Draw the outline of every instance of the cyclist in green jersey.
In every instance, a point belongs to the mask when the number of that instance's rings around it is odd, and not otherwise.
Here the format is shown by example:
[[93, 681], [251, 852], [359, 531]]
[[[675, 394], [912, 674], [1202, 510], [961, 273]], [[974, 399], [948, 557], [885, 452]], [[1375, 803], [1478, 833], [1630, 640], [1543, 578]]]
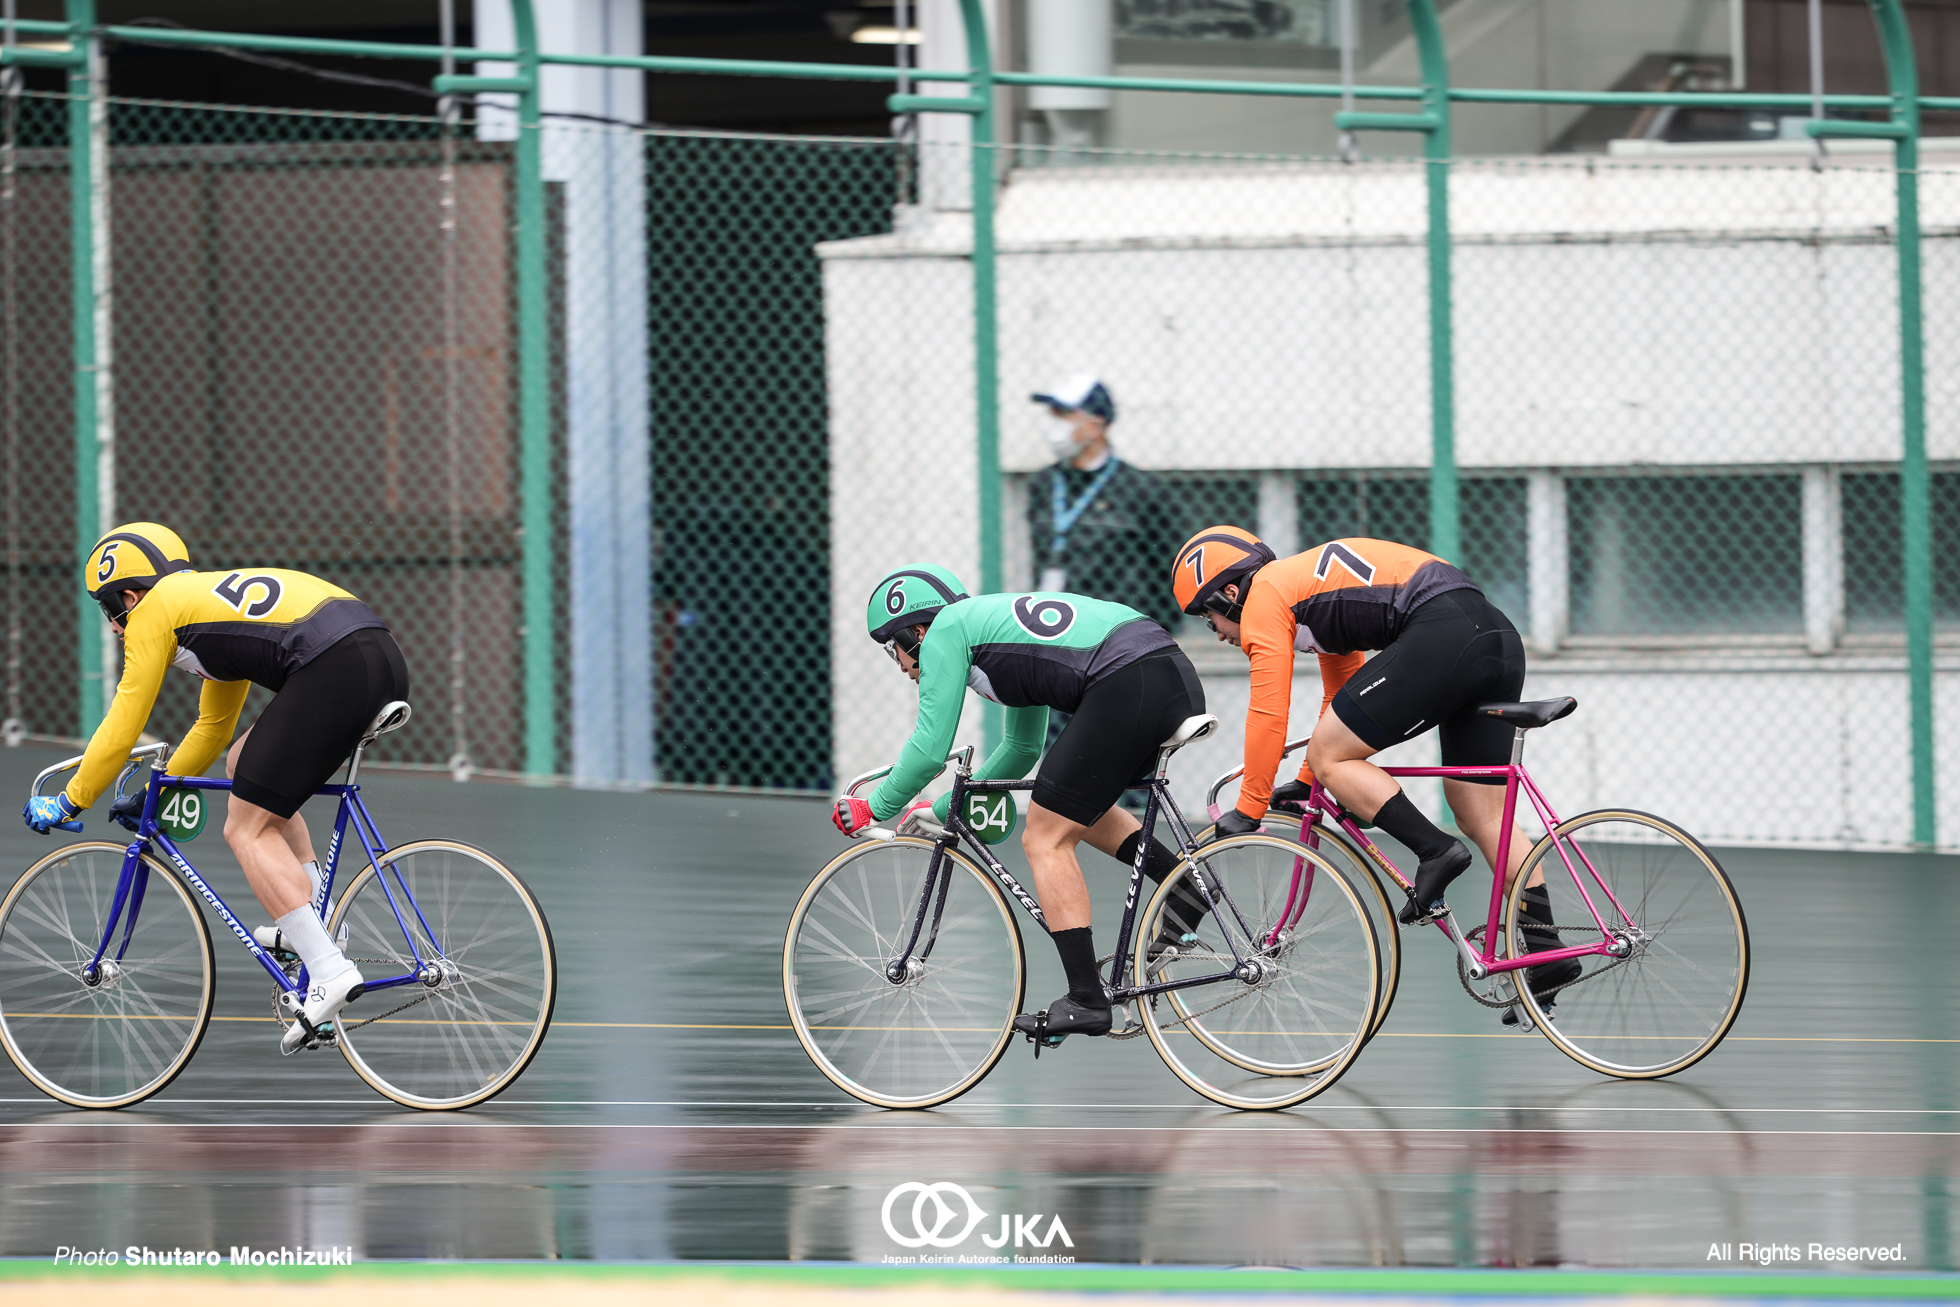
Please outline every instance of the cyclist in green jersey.
[[[867, 614], [867, 631], [920, 687], [918, 720], [892, 771], [869, 796], [837, 799], [832, 820], [848, 836], [890, 819], [946, 821], [950, 795], [930, 805], [913, 800], [945, 768], [968, 688], [1007, 709], [1005, 739], [973, 772], [975, 779], [1019, 779], [1041, 758], [1023, 836], [1037, 897], [1069, 982], [1069, 991], [1040, 1015], [1022, 1015], [1015, 1024], [1029, 1033], [1103, 1035], [1112, 1027], [1111, 1003], [1098, 975], [1090, 922], [1090, 898], [1075, 851], [1083, 841], [1131, 867], [1142, 835], [1138, 819], [1116, 805], [1124, 790], [1149, 773], [1161, 744], [1189, 717], [1204, 713], [1204, 695], [1194, 668], [1162, 626], [1125, 605], [1065, 593], [1027, 592], [969, 597], [949, 569], [924, 563], [891, 571], [873, 588]], [[1206, 909], [1189, 895], [1153, 948], [1185, 943]], [[1159, 883], [1179, 866], [1176, 857], [1153, 838], [1145, 872]], [[1045, 758], [1041, 753], [1050, 708], [1074, 714]]]

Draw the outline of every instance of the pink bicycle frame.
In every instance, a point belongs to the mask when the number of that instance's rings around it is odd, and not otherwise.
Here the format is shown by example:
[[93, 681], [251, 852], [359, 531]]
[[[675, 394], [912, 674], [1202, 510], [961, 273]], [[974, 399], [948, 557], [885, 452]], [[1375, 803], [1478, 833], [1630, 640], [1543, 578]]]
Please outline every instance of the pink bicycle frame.
[[[1504, 778], [1506, 788], [1497, 864], [1508, 865], [1518, 795], [1522, 791], [1551, 835], [1562, 860], [1603, 938], [1597, 943], [1537, 951], [1524, 958], [1503, 959], [1496, 956], [1495, 943], [1504, 895], [1503, 878], [1494, 874], [1481, 954], [1474, 952], [1448, 916], [1431, 922], [1463, 953], [1479, 977], [1560, 960], [1595, 955], [1621, 956], [1626, 948], [1604, 917], [1578, 868], [1583, 865], [1592, 882], [1627, 928], [1635, 924], [1581, 849], [1556, 833], [1560, 819], [1519, 760], [1524, 732], [1520, 728], [1510, 764], [1498, 766], [1384, 767], [1386, 774], [1400, 778]], [[1409, 891], [1414, 886], [1316, 779], [1302, 819], [1301, 842], [1310, 849], [1318, 850], [1318, 836], [1313, 828], [1323, 820], [1331, 820], [1397, 884]], [[1304, 913], [1312, 888], [1312, 871], [1305, 859], [1297, 859], [1287, 904], [1267, 941], [1269, 946]], [[1285, 754], [1293, 754], [1308, 743], [1306, 738], [1289, 744]], [[1215, 822], [1221, 811], [1213, 802], [1211, 816]]]

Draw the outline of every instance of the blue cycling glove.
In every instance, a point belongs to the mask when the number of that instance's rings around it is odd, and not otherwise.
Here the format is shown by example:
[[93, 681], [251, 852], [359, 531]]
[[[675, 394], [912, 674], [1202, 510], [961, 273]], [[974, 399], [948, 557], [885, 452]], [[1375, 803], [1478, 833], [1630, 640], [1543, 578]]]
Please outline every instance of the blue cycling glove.
[[36, 796], [29, 799], [24, 809], [24, 818], [27, 825], [36, 832], [46, 834], [53, 828], [80, 833], [84, 827], [78, 819], [82, 810], [74, 806], [63, 793], [52, 796]]

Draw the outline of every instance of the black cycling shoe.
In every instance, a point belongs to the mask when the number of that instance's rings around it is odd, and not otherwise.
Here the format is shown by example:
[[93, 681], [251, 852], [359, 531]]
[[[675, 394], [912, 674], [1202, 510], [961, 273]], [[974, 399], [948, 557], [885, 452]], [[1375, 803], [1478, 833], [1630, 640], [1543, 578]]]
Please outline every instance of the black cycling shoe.
[[[1540, 1009], [1549, 1016], [1557, 995], [1547, 996], [1548, 991], [1552, 991], [1579, 978], [1583, 971], [1582, 965], [1576, 957], [1525, 969], [1533, 997], [1537, 999]], [[1519, 1025], [1519, 1009], [1514, 1005], [1504, 1011], [1500, 1021], [1507, 1026]]]
[[1417, 925], [1438, 914], [1443, 906], [1443, 895], [1448, 886], [1470, 866], [1473, 856], [1460, 840], [1453, 840], [1449, 850], [1419, 864], [1410, 901], [1401, 908], [1398, 918], [1403, 925]]
[[1113, 1009], [1106, 1003], [1101, 1006], [1090, 1006], [1068, 995], [1063, 995], [1042, 1012], [1016, 1016], [1014, 1028], [1040, 1044], [1045, 1042], [1051, 1047], [1058, 1045], [1062, 1038], [1071, 1035], [1101, 1036], [1107, 1034], [1113, 1026]]

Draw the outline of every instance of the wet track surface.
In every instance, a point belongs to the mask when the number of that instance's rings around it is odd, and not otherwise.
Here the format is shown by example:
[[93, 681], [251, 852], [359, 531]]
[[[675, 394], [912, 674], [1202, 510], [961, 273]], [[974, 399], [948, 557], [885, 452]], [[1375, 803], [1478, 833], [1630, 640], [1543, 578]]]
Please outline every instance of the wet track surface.
[[[788, 1029], [780, 991], [781, 932], [800, 889], [841, 845], [818, 802], [733, 796], [608, 794], [374, 774], [368, 795], [390, 841], [445, 834], [487, 847], [518, 869], [544, 901], [558, 946], [561, 992], [551, 1036], [526, 1076], [494, 1103], [442, 1117], [400, 1110], [371, 1092], [334, 1052], [279, 1058], [268, 982], [241, 949], [219, 937], [218, 1019], [188, 1070], [156, 1100], [116, 1113], [81, 1113], [45, 1099], [0, 1061], [0, 1256], [47, 1256], [60, 1244], [88, 1247], [352, 1246], [358, 1257], [848, 1259], [917, 1256], [888, 1235], [880, 1212], [896, 1184], [954, 1182], [987, 1214], [946, 1257], [1011, 1255], [984, 1244], [1016, 1216], [1064, 1221], [1068, 1239], [1020, 1251], [1090, 1261], [1234, 1264], [1586, 1265], [1739, 1268], [1708, 1256], [1714, 1244], [1901, 1246], [1899, 1269], [1953, 1270], [1960, 1149], [1960, 994], [1946, 928], [1960, 902], [1960, 857], [1719, 850], [1747, 909], [1757, 960], [1736, 1030], [1708, 1060], [1667, 1082], [1616, 1083], [1584, 1070], [1537, 1036], [1508, 1034], [1462, 992], [1440, 938], [1411, 940], [1398, 1000], [1383, 1032], [1334, 1090], [1283, 1114], [1239, 1114], [1207, 1104], [1169, 1075], [1146, 1042], [1076, 1042], [1037, 1063], [1017, 1046], [978, 1090], [931, 1113], [886, 1113], [854, 1103], [816, 1074]], [[260, 919], [213, 818], [187, 852], [249, 924]], [[1108, 948], [1120, 908], [1119, 869], [1087, 854], [1101, 945]], [[54, 846], [11, 821], [0, 827], [0, 881]], [[1036, 933], [1029, 941], [1031, 1008], [1064, 988], [1052, 951]], [[20, 795], [53, 752], [0, 751], [0, 793]]]

